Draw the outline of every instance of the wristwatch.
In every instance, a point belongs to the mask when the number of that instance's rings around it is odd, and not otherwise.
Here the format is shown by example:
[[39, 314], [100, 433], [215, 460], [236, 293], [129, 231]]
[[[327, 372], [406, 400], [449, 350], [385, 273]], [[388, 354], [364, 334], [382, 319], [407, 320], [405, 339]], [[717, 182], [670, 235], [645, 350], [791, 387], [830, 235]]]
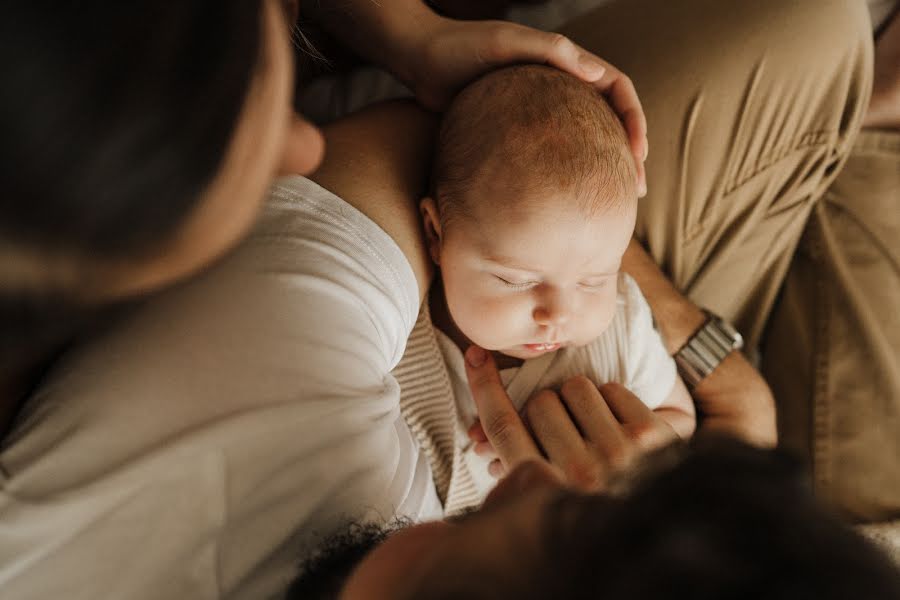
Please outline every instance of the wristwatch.
[[679, 373], [689, 388], [692, 389], [718, 366], [728, 354], [743, 347], [743, 339], [740, 333], [730, 324], [710, 311], [703, 310], [707, 317], [705, 324], [683, 345], [674, 356]]

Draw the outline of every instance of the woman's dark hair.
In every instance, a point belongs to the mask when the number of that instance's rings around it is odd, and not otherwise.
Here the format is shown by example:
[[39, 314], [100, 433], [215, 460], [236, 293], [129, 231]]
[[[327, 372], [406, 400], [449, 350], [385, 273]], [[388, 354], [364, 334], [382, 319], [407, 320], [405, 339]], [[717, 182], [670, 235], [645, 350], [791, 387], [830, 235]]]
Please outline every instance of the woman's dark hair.
[[[0, 291], [0, 357], [31, 330], [38, 339], [57, 318], [47, 318], [47, 304], [56, 304], [73, 290], [53, 279], [53, 263], [106, 261], [137, 256], [155, 249], [176, 232], [220, 167], [262, 54], [261, 0], [191, 0], [185, 1], [135, 0], [119, 2], [56, 0], [9, 0], [0, 9]], [[30, 268], [24, 279], [15, 276]]]
[[2, 76], [0, 154], [3, 193], [0, 197], [0, 234], [5, 245], [18, 245], [99, 255], [139, 252], [170, 235], [196, 202], [222, 162], [253, 76], [261, 46], [260, 1], [194, 0], [186, 2], [135, 0], [127, 2], [16, 0], [4, 4], [0, 18], [0, 70]]

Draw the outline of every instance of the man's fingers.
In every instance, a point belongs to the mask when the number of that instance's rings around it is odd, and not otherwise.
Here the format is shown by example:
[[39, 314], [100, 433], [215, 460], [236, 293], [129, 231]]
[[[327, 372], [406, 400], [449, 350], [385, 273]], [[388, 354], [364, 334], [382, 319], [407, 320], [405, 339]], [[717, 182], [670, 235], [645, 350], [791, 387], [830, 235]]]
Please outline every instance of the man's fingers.
[[594, 383], [584, 376], [579, 376], [566, 381], [561, 388], [561, 393], [566, 405], [586, 438], [606, 455], [613, 456], [620, 454], [627, 441], [620, 424], [616, 417], [607, 405]]
[[623, 386], [617, 383], [608, 383], [600, 387], [600, 393], [614, 415], [629, 433], [632, 439], [645, 449], [659, 446], [674, 440], [678, 436], [671, 427], [660, 418], [634, 394]]
[[549, 65], [571, 74], [590, 83], [597, 81], [605, 74], [606, 65], [602, 60], [578, 46], [562, 34], [542, 31], [514, 23], [495, 21], [493, 33], [488, 39], [493, 41], [480, 53], [483, 60], [491, 65], [498, 66], [515, 63], [531, 62]]
[[649, 154], [649, 145], [647, 137], [647, 120], [632, 80], [608, 63], [604, 75], [594, 85], [605, 96], [624, 124], [629, 142], [638, 170], [638, 179], [639, 195], [643, 196], [646, 192], [646, 179], [644, 174], [643, 163]]
[[653, 411], [648, 407], [633, 393], [619, 383], [607, 383], [599, 387], [600, 393], [611, 411], [621, 424], [637, 424], [653, 420]]
[[466, 352], [466, 371], [470, 389], [478, 411], [480, 422], [485, 433], [504, 465], [508, 468], [528, 459], [541, 458], [541, 455], [503, 387], [493, 359], [488, 352], [478, 346], [471, 346]]
[[530, 399], [524, 410], [532, 431], [551, 463], [557, 466], [564, 474], [567, 481], [580, 489], [593, 490], [599, 487], [601, 481], [602, 467], [589, 452], [581, 434], [557, 394], [549, 390], [543, 390]]
[[646, 172], [644, 162], [636, 160], [636, 166], [638, 182], [638, 197], [640, 198], [645, 197], [647, 193]]

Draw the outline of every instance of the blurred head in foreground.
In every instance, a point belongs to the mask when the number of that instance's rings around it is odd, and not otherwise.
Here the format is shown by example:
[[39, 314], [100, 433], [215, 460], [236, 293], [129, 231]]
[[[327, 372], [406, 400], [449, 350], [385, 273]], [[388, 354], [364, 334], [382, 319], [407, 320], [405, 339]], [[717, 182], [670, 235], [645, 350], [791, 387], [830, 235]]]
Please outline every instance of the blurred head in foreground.
[[322, 552], [307, 563], [288, 594], [288, 599], [346, 598], [437, 599], [470, 598], [651, 600], [691, 598], [706, 599], [900, 599], [900, 573], [887, 557], [821, 506], [813, 497], [809, 483], [796, 463], [777, 451], [757, 449], [729, 439], [699, 437], [689, 446], [672, 446], [648, 457], [615, 486], [616, 493], [584, 495], [565, 487], [547, 467], [539, 463], [523, 463], [499, 483], [481, 509], [456, 520], [390, 528], [357, 525], [324, 545]]

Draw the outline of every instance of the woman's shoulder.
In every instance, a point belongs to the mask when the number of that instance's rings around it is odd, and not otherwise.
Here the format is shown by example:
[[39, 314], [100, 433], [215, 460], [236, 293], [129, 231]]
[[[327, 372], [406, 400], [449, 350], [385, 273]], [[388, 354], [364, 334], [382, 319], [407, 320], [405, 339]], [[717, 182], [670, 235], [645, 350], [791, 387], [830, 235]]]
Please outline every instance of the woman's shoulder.
[[364, 214], [388, 234], [402, 250], [412, 268], [419, 286], [421, 301], [433, 275], [425, 246], [418, 205], [426, 190], [428, 169], [438, 118], [412, 102], [402, 100], [385, 102], [370, 106], [323, 127], [326, 140], [326, 155], [322, 165], [310, 178], [315, 182], [336, 195]]

